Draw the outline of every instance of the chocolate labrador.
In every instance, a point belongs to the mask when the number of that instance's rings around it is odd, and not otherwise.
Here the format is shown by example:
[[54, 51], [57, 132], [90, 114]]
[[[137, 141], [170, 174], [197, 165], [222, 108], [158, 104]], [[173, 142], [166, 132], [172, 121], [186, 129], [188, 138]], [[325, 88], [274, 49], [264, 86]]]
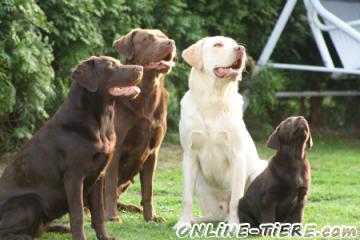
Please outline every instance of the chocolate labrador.
[[273, 223], [277, 222], [294, 223], [301, 223], [302, 221], [307, 195], [310, 187], [310, 182], [311, 176], [309, 163], [307, 157], [306, 148], [312, 147], [312, 140], [309, 127], [305, 118], [301, 117], [289, 117], [281, 123], [272, 134], [267, 142], [267, 146], [277, 150], [277, 152], [270, 161], [267, 168], [253, 181], [243, 198], [239, 201], [238, 214], [241, 223], [249, 223], [253, 227], [257, 227], [263, 223]]
[[67, 98], [58, 111], [22, 148], [6, 168], [0, 180], [0, 239], [31, 239], [47, 227], [51, 221], [69, 212], [72, 235], [73, 239], [80, 240], [86, 239], [84, 234], [83, 223], [83, 214], [84, 198], [88, 201], [89, 207], [92, 217], [92, 223], [98, 239], [114, 239], [107, 236], [105, 229], [102, 192], [104, 171], [110, 160], [115, 147], [116, 137], [114, 127], [114, 107], [116, 97], [124, 96], [131, 97], [139, 92], [135, 86], [141, 80], [142, 72], [142, 66], [123, 66], [118, 60], [108, 57], [92, 57], [79, 64], [73, 72], [72, 77], [73, 81]]
[[175, 65], [174, 60], [176, 50], [174, 41], [158, 30], [138, 29], [134, 29], [126, 35], [115, 41], [113, 47], [120, 53], [125, 55], [127, 64], [135, 64], [143, 66], [144, 70], [143, 78], [139, 85], [142, 93], [136, 99], [119, 99], [116, 103], [116, 107], [115, 128], [117, 136], [117, 142], [112, 160], [106, 172], [105, 181], [105, 215], [107, 220], [120, 221], [117, 210], [117, 200], [120, 194], [132, 183], [135, 176], [140, 172], [140, 177], [142, 197], [143, 214], [146, 221], [164, 221], [161, 217], [155, 215], [152, 204], [153, 177], [156, 166], [159, 148], [163, 140], [167, 127], [166, 119], [167, 115], [167, 107], [168, 93], [164, 86], [164, 81], [165, 77]]

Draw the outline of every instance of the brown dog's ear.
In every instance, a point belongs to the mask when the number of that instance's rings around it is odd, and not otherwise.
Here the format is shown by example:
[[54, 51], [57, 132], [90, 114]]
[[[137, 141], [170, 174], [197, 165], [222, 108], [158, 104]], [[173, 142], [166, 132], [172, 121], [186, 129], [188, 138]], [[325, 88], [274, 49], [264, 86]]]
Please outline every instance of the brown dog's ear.
[[131, 31], [126, 35], [117, 40], [114, 41], [112, 46], [115, 50], [124, 55], [125, 55], [126, 58], [130, 60], [134, 57], [135, 51], [133, 43], [133, 38], [137, 31], [141, 29], [134, 29]]
[[98, 88], [98, 85], [94, 68], [95, 68], [95, 61], [96, 57], [93, 56], [88, 59], [79, 63], [76, 67], [72, 74], [72, 79], [78, 83], [80, 85], [86, 89], [91, 92], [96, 92]]
[[205, 39], [202, 39], [200, 40], [186, 49], [182, 52], [182, 56], [187, 63], [191, 66], [200, 71], [202, 70], [203, 66], [202, 54], [202, 50], [203, 44]]
[[277, 150], [280, 150], [280, 142], [279, 131], [279, 127], [277, 127], [271, 135], [268, 140], [266, 144], [267, 147]]
[[313, 142], [310, 130], [309, 131], [309, 136], [307, 141], [307, 145], [308, 149], [312, 148], [313, 144]]

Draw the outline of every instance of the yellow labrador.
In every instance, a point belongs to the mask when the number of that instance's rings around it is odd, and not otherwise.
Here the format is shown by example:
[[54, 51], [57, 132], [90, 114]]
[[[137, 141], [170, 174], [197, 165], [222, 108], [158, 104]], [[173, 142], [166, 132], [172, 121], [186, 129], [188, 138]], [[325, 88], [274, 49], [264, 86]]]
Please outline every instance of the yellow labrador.
[[[183, 197], [181, 217], [175, 227], [197, 221], [227, 221], [238, 224], [239, 220], [237, 215], [238, 201], [243, 196], [247, 185], [267, 166], [267, 162], [259, 159], [255, 145], [244, 124], [242, 107], [243, 103], [242, 97], [238, 92], [238, 82], [241, 78], [245, 66], [246, 58], [245, 48], [228, 37], [217, 36], [202, 39], [185, 50], [182, 55], [186, 62], [192, 67], [189, 79], [189, 90], [181, 100], [180, 138], [183, 151]], [[192, 213], [193, 207], [193, 196], [195, 188], [198, 194], [200, 206], [203, 216], [194, 220]]]

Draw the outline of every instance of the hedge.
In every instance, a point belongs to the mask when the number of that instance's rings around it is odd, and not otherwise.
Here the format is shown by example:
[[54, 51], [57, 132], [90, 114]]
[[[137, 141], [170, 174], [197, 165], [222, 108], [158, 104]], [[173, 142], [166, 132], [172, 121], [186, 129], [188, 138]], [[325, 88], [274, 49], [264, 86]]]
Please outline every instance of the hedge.
[[[187, 87], [187, 77], [189, 68], [180, 57], [182, 50], [192, 43], [203, 37], [210, 35], [227, 35], [246, 45], [249, 55], [257, 59], [285, 2], [284, 0], [263, 1], [259, 0], [230, 0], [222, 1], [200, 0], [67, 0], [1, 0], [0, 6], [0, 152], [13, 151], [21, 144], [55, 112], [66, 96], [69, 88], [71, 70], [79, 61], [92, 55], [108, 55], [121, 58], [111, 47], [113, 40], [136, 27], [160, 29], [176, 41], [178, 52], [177, 66], [166, 80], [166, 85], [170, 92], [169, 115], [169, 132], [176, 132], [179, 115], [179, 102]], [[328, 81], [329, 77], [318, 77], [321, 75], [268, 70], [261, 73], [256, 79], [243, 81], [240, 86], [241, 91], [250, 90], [250, 105], [245, 114], [245, 119], [254, 137], [260, 137], [269, 133], [273, 125], [288, 115], [299, 114], [299, 105], [297, 100], [279, 101], [274, 96], [274, 92], [282, 90], [325, 89], [350, 89], [359, 88], [359, 82], [352, 80], [340, 82]], [[274, 57], [277, 61], [321, 64], [310, 33], [302, 4], [299, 4], [276, 50]], [[358, 104], [358, 98], [342, 99], [327, 98], [323, 100], [322, 114], [328, 117], [320, 123], [335, 128], [355, 125], [360, 114], [353, 104]], [[305, 107], [308, 111], [311, 107], [311, 100], [307, 100]], [[339, 112], [337, 116], [330, 114], [335, 110]]]

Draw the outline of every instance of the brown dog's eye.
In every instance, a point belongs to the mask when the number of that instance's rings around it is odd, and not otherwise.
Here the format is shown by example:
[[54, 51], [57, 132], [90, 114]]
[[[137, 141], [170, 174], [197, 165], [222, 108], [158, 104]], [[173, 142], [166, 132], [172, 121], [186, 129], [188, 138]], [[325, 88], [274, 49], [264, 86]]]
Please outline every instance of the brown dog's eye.
[[152, 35], [148, 35], [144, 37], [143, 41], [152, 41], [156, 38]]
[[218, 43], [214, 44], [214, 47], [223, 47], [223, 44], [221, 43]]

